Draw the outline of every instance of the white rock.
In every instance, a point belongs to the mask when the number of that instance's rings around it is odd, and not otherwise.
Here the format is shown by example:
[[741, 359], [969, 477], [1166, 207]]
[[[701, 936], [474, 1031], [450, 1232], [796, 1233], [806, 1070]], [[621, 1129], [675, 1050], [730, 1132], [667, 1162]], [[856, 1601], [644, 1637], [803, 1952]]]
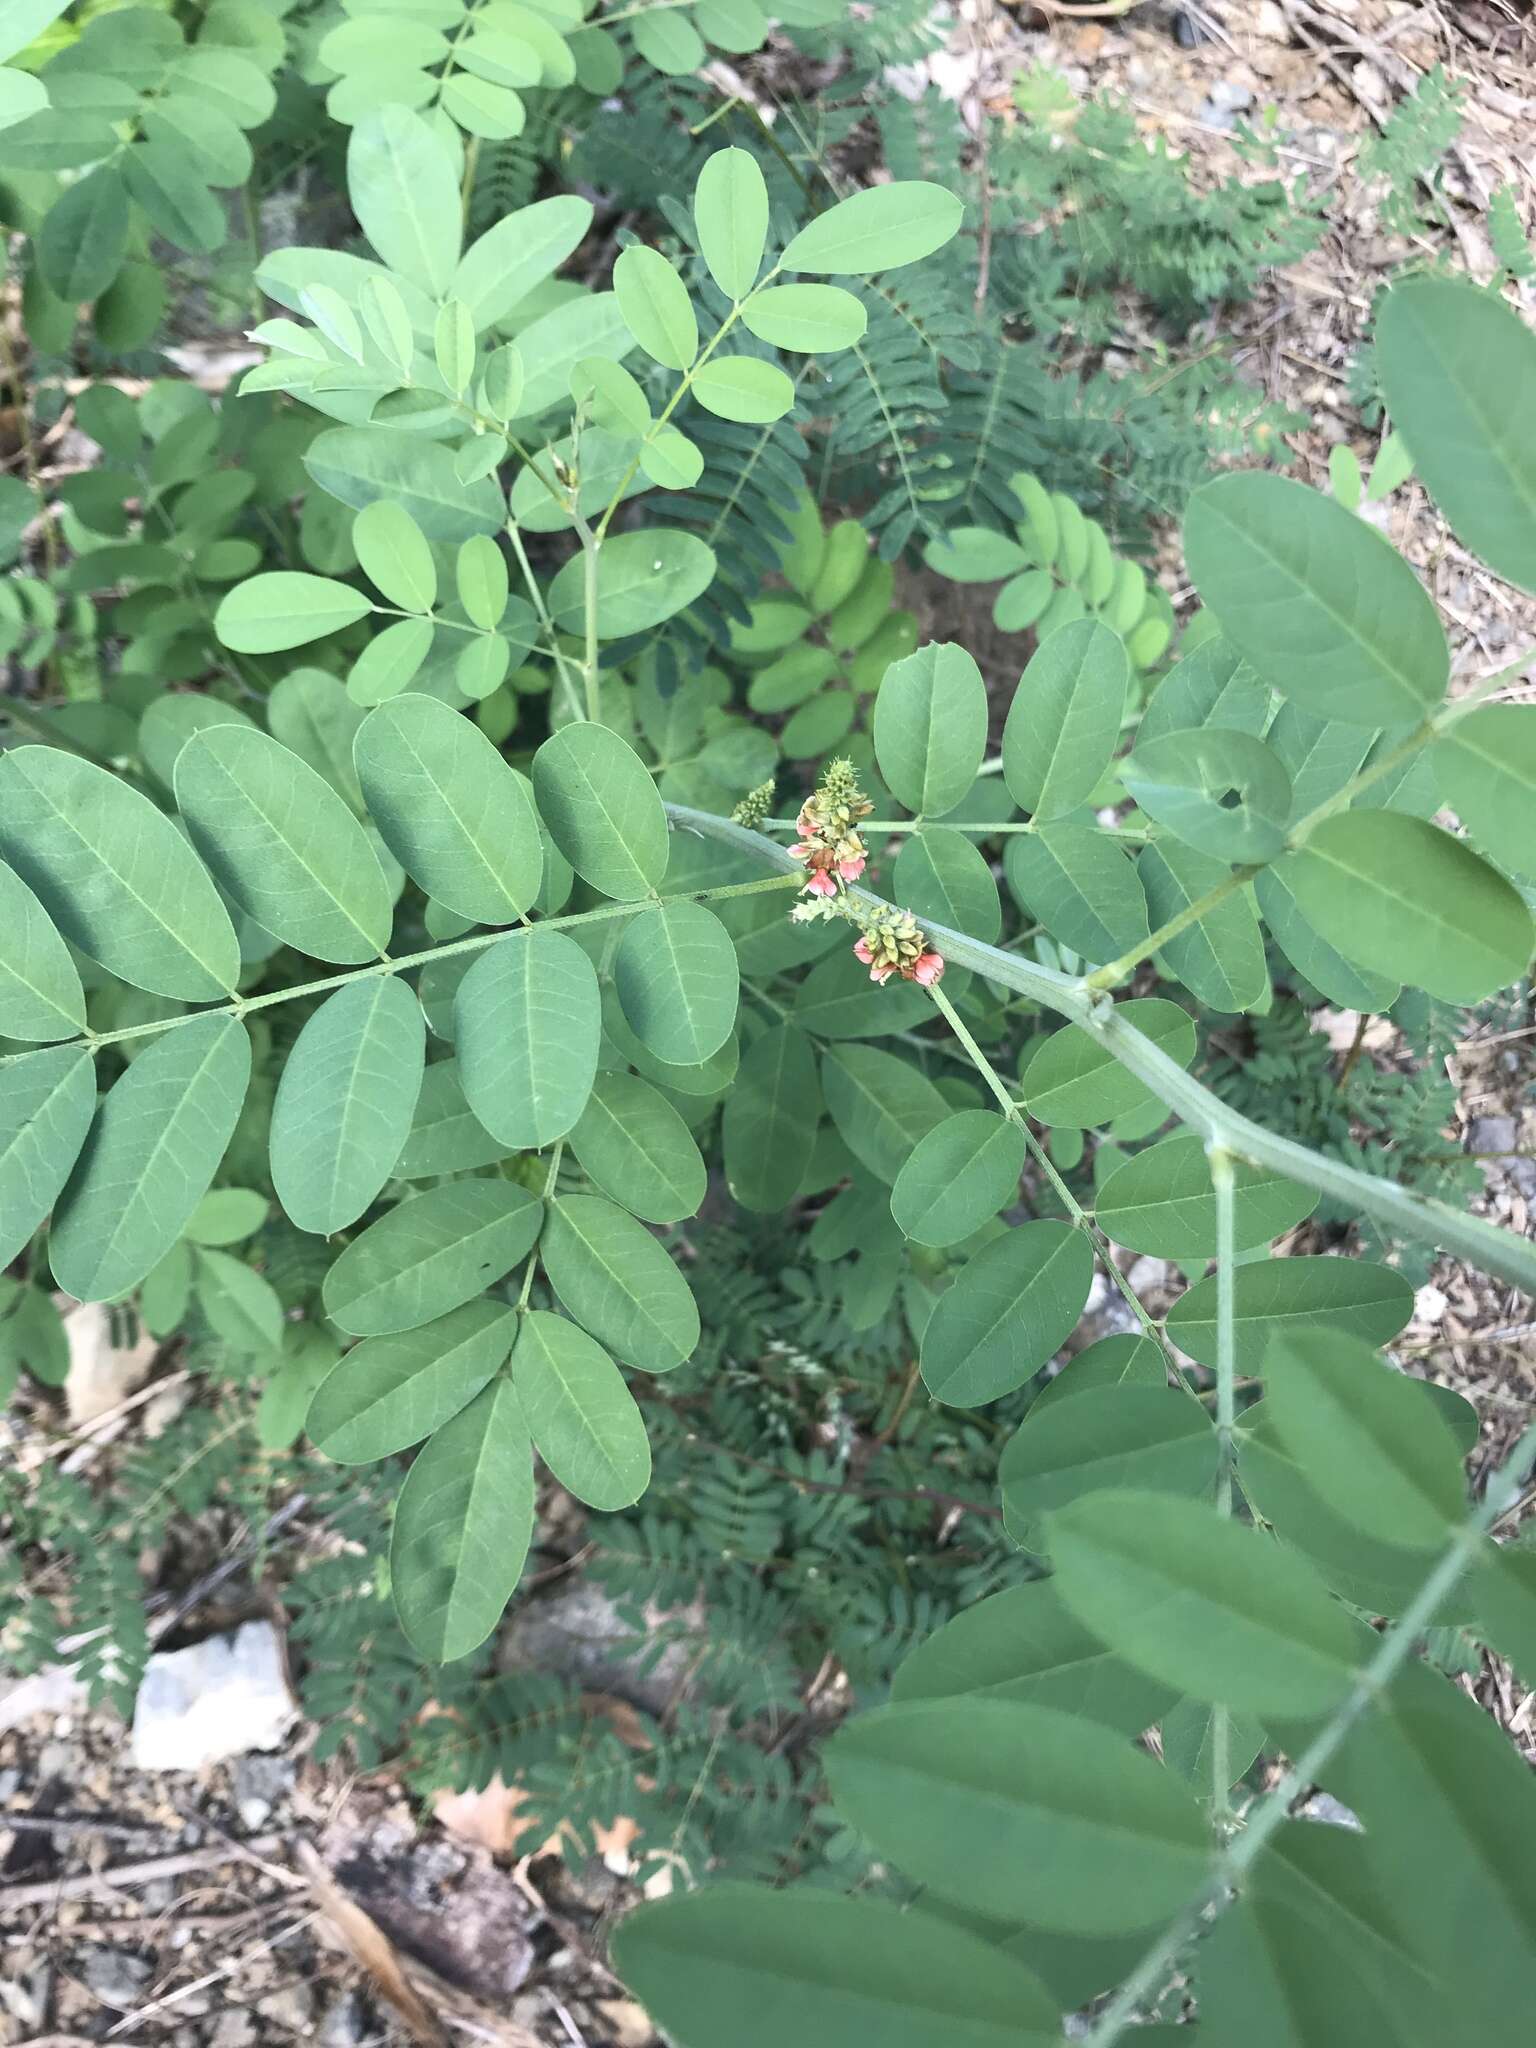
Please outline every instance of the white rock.
[[131, 1749], [133, 1766], [148, 1770], [190, 1770], [254, 1750], [278, 1748], [298, 1716], [284, 1674], [279, 1638], [269, 1622], [250, 1622], [231, 1635], [212, 1637], [186, 1649], [150, 1657], [135, 1703]]

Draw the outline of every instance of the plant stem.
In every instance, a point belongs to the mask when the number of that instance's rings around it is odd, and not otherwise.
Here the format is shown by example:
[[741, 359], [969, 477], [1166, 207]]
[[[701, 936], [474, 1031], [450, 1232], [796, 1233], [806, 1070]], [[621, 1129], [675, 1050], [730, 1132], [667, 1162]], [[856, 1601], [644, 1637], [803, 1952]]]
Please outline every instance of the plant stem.
[[579, 718], [584, 716], [582, 699], [572, 679], [566, 657], [559, 645], [557, 631], [541, 590], [528, 559], [517, 523], [509, 517], [506, 530], [532, 603], [548, 643], [552, 660], [568, 695], [573, 712]]
[[1085, 2048], [1108, 2048], [1124, 2034], [1147, 1999], [1159, 1993], [1178, 1957], [1206, 1918], [1222, 1912], [1271, 1838], [1287, 1818], [1292, 1801], [1314, 1783], [1365, 1710], [1379, 1700], [1474, 1557], [1487, 1531], [1512, 1502], [1536, 1456], [1536, 1424], [1531, 1425], [1490, 1481], [1478, 1509], [1461, 1528], [1395, 1624], [1379, 1640], [1378, 1647], [1333, 1715], [1275, 1786], [1249, 1812], [1244, 1830], [1215, 1858], [1212, 1875], [1144, 1956], [1084, 2038]]
[[[1399, 1187], [1263, 1128], [1230, 1107], [1123, 1017], [1111, 999], [1073, 978], [927, 919], [924, 928], [947, 959], [1038, 1002], [1083, 1029], [1208, 1142], [1219, 1142], [1236, 1158], [1283, 1175], [1368, 1215], [1380, 1225], [1473, 1263], [1531, 1295], [1536, 1295], [1536, 1249], [1514, 1234], [1448, 1204]], [[751, 856], [779, 872], [804, 876], [788, 851], [753, 830], [691, 807], [668, 803], [667, 812], [676, 827], [692, 830]], [[872, 910], [891, 911], [890, 901], [857, 883], [846, 892], [851, 901]]]
[[583, 560], [583, 608], [585, 653], [582, 673], [586, 718], [592, 722], [601, 722], [601, 699], [598, 654], [598, 569], [601, 539], [578, 513], [573, 513], [573, 521], [581, 544]]
[[[665, 902], [688, 900], [703, 902], [788, 888], [789, 879], [777, 875], [759, 880], [678, 892], [669, 898], [646, 897], [632, 902], [611, 902], [583, 912], [543, 920], [518, 927], [487, 930], [415, 952], [295, 985], [104, 1033], [88, 1033], [49, 1050], [75, 1045], [93, 1052], [110, 1045], [171, 1030], [210, 1016], [226, 1015], [242, 1017], [248, 1013], [335, 989], [366, 977], [399, 973], [434, 961], [522, 937], [534, 931], [559, 930], [635, 915]], [[0, 1054], [0, 1067], [30, 1056], [30, 1050]]]
[[1086, 1233], [1104, 1270], [1134, 1314], [1144, 1334], [1163, 1354], [1165, 1365], [1179, 1387], [1193, 1397], [1199, 1398], [1173, 1357], [1168, 1342], [1113, 1259], [1111, 1241], [1079, 1203], [1020, 1108], [941, 988], [936, 984], [927, 991], [971, 1061], [997, 1099], [1005, 1117], [1020, 1129], [1029, 1152], [1047, 1179], [1075, 1226]]
[[[1216, 1376], [1217, 1510], [1224, 1517], [1232, 1516], [1235, 1455], [1235, 1161], [1221, 1144], [1208, 1146], [1208, 1158], [1215, 1200], [1217, 1251], [1216, 1283], [1217, 1359]], [[1214, 1703], [1211, 1718], [1212, 1772], [1212, 1817], [1219, 1841], [1230, 1831], [1230, 1716], [1224, 1703]]]

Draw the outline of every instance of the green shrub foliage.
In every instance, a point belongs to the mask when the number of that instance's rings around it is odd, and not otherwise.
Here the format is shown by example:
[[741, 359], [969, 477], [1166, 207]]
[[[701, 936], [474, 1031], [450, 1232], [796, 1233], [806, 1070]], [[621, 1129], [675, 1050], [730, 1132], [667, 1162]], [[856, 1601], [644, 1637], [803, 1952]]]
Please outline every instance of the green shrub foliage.
[[[772, 31], [824, 54], [841, 12], [806, 0], [373, 6], [66, 9], [35, 0], [5, 30], [0, 171], [41, 366], [75, 342], [119, 363], [156, 336], [164, 274], [221, 248], [258, 139], [283, 164], [307, 124], [356, 227], [250, 250], [259, 358], [218, 405], [186, 383], [97, 378], [74, 403], [101, 462], [53, 489], [35, 461], [0, 499], [12, 559], [42, 514], [0, 625], [40, 686], [6, 701], [0, 818], [0, 1369], [57, 1385], [67, 1365], [53, 1294], [104, 1302], [223, 1376], [259, 1382], [260, 1483], [220, 1435], [179, 1464], [157, 1448], [110, 1516], [61, 1476], [6, 1498], [16, 1544], [51, 1541], [76, 1561], [98, 1691], [125, 1700], [148, 1644], [125, 1551], [174, 1509], [239, 1498], [260, 1520], [290, 1456], [363, 1540], [294, 1589], [312, 1707], [367, 1760], [410, 1737], [415, 1783], [512, 1774], [598, 1820], [624, 1799], [671, 1833], [674, 1891], [618, 1929], [616, 1965], [681, 2047], [1051, 2042], [1087, 2002], [1092, 2043], [1193, 2007], [1211, 2039], [1443, 2043], [1500, 2025], [1536, 1983], [1536, 1791], [1495, 1728], [1416, 1653], [1437, 1625], [1493, 1647], [1536, 1681], [1536, 1581], [1507, 1530], [1536, 1434], [1469, 1493], [1470, 1409], [1384, 1362], [1433, 1250], [1536, 1293], [1532, 1246], [1465, 1212], [1452, 1168], [1391, 1179], [1314, 1086], [1295, 996], [1396, 1015], [1427, 1046], [1453, 1010], [1522, 985], [1533, 953], [1536, 715], [1499, 674], [1457, 691], [1432, 597], [1372, 524], [1347, 464], [1331, 497], [1261, 469], [1217, 475], [1189, 498], [1182, 544], [1201, 607], [1183, 632], [1101, 491], [1074, 496], [1029, 417], [1043, 362], [1002, 332], [1032, 258], [1027, 195], [1051, 176], [1094, 180], [1070, 237], [1035, 250], [1037, 299], [1129, 276], [1176, 321], [1237, 290], [1310, 230], [1270, 188], [1220, 214], [1106, 114], [1077, 124], [1065, 165], [1020, 140], [1000, 159], [997, 278], [978, 287], [974, 169], [931, 104], [883, 116], [894, 177], [854, 189], [795, 119], [699, 134], [709, 53], [745, 64]], [[1536, 591], [1535, 339], [1495, 292], [1415, 277], [1384, 300], [1376, 363], [1397, 434], [1382, 490], [1413, 464], [1467, 550]], [[686, 1610], [709, 1558], [726, 1576], [698, 1695], [643, 1771], [551, 1681], [487, 1680], [484, 1649], [519, 1584], [548, 1480], [592, 1510], [597, 1570], [631, 1618]], [[996, 586], [995, 627], [1027, 638], [1007, 688], [901, 602], [913, 554], [946, 579]], [[650, 192], [617, 225], [557, 171], [563, 126], [587, 153], [614, 105], [657, 127]], [[836, 1653], [868, 1700], [809, 1768], [757, 1740], [763, 1717], [799, 1716], [793, 1659]], [[1097, 1289], [1123, 1294], [1129, 1329], [1045, 1377]], [[1368, 1259], [1272, 1250], [1314, 1212], [1367, 1233]], [[1248, 1019], [1285, 1086], [1200, 1054], [1200, 1039]], [[1115, 1248], [1169, 1262], [1183, 1289], [1155, 1318], [1123, 1279]], [[839, 1452], [797, 1448], [813, 1409], [826, 1445], [854, 1420], [884, 1462], [862, 1488]], [[1433, 1086], [1372, 1102], [1383, 1127], [1432, 1133], [1444, 1107]], [[940, 1569], [926, 1507], [947, 1500], [989, 1533]], [[829, 141], [852, 135], [869, 81], [856, 61], [828, 91]], [[1160, 216], [1184, 252], [1120, 246], [1116, 209]], [[45, 1642], [62, 1617], [26, 1598], [7, 1647]], [[1364, 1831], [1319, 1826], [1297, 1802], [1321, 1784]]]

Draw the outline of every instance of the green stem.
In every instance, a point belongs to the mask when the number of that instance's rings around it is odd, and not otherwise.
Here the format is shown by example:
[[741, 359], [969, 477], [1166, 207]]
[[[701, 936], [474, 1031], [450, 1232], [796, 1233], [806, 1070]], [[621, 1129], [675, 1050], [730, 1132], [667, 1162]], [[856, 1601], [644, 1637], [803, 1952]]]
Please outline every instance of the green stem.
[[[1216, 1376], [1216, 1432], [1218, 1452], [1216, 1507], [1223, 1518], [1232, 1516], [1235, 1460], [1235, 1285], [1236, 1263], [1235, 1220], [1235, 1161], [1222, 1145], [1213, 1145], [1207, 1151], [1215, 1201], [1217, 1253], [1216, 1282], [1217, 1357]], [[1212, 1819], [1220, 1840], [1230, 1831], [1230, 1716], [1224, 1704], [1216, 1702], [1212, 1709]]]
[[[1109, 997], [1095, 992], [1081, 981], [926, 919], [924, 927], [946, 959], [1035, 1001], [1082, 1028], [1206, 1141], [1220, 1143], [1236, 1158], [1280, 1174], [1370, 1217], [1379, 1225], [1468, 1261], [1536, 1296], [1536, 1249], [1514, 1234], [1448, 1204], [1399, 1187], [1263, 1128], [1235, 1111], [1126, 1020]], [[691, 807], [668, 804], [668, 813], [677, 828], [692, 830], [750, 856], [781, 873], [804, 875], [788, 851], [748, 828]], [[852, 903], [887, 912], [893, 905], [857, 883], [846, 892]]]
[[1458, 1532], [1394, 1625], [1381, 1637], [1376, 1650], [1337, 1709], [1279, 1782], [1249, 1812], [1244, 1830], [1215, 1858], [1212, 1875], [1144, 1956], [1084, 2038], [1085, 2048], [1109, 2048], [1122, 2037], [1144, 2004], [1158, 1995], [1182, 1952], [1207, 1918], [1223, 1912], [1266, 1845], [1288, 1818], [1292, 1802], [1315, 1782], [1362, 1714], [1380, 1699], [1474, 1558], [1488, 1529], [1508, 1508], [1536, 1457], [1536, 1427], [1533, 1423], [1491, 1479], [1479, 1507]]
[[[788, 878], [777, 875], [759, 880], [683, 891], [664, 899], [649, 897], [630, 902], [610, 902], [585, 911], [517, 927], [484, 931], [443, 944], [310, 981], [104, 1033], [87, 1033], [62, 1045], [78, 1045], [92, 1053], [104, 1047], [174, 1029], [209, 1016], [225, 1015], [242, 1017], [251, 1012], [333, 990], [369, 976], [400, 973], [434, 961], [526, 936], [531, 932], [565, 929], [631, 916], [656, 907], [658, 902], [689, 900], [703, 902], [788, 888]], [[0, 1067], [31, 1055], [28, 1051], [0, 1054]]]
[[1177, 1363], [1162, 1332], [1114, 1261], [1111, 1242], [1075, 1197], [1010, 1092], [940, 987], [936, 984], [927, 991], [972, 1063], [996, 1098], [1005, 1117], [1020, 1129], [1031, 1157], [1047, 1179], [1075, 1226], [1083, 1230], [1093, 1245], [1101, 1265], [1134, 1314], [1145, 1336], [1157, 1345], [1174, 1380], [1186, 1392], [1194, 1396], [1194, 1391]]
[[506, 531], [548, 646], [555, 669], [565, 687], [573, 714], [579, 719], [585, 715], [581, 697], [572, 678], [566, 656], [559, 645], [559, 637], [544, 597], [527, 556], [517, 523], [508, 518]]
[[602, 533], [595, 534], [578, 512], [572, 514], [582, 551], [583, 573], [584, 663], [582, 669], [586, 718], [592, 722], [601, 722], [601, 697], [598, 652], [598, 570]]

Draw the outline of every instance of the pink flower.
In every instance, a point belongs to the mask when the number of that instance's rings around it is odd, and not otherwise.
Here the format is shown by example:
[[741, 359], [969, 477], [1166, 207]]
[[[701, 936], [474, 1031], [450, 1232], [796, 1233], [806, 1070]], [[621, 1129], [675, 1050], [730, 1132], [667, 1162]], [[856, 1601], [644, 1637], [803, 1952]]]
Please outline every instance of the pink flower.
[[918, 958], [912, 969], [911, 978], [926, 987], [934, 985], [941, 979], [944, 969], [945, 963], [941, 955], [933, 951], [927, 951]]
[[821, 896], [831, 897], [837, 894], [836, 885], [830, 874], [824, 871], [815, 871], [808, 876], [803, 886], [806, 893]]
[[868, 938], [862, 936], [856, 941], [853, 949], [857, 958], [866, 965], [871, 962], [871, 950]]
[[855, 857], [844, 859], [837, 863], [838, 873], [847, 881], [854, 881], [863, 873], [866, 863], [864, 855], [860, 855]]

